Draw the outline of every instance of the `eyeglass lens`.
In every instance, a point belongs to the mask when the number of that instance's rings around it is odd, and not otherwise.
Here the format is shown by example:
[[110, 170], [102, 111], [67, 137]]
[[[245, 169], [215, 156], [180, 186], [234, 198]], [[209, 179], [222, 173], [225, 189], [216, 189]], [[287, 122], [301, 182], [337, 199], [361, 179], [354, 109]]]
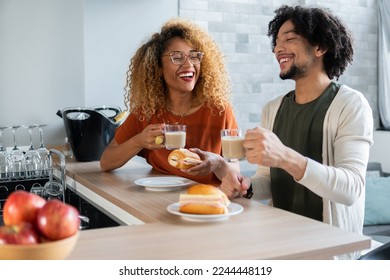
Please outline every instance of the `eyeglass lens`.
[[186, 59], [188, 58], [193, 65], [200, 64], [203, 56], [203, 53], [195, 51], [193, 51], [188, 54], [186, 54], [180, 51], [175, 51], [170, 54], [172, 62], [175, 64], [181, 65], [185, 63]]

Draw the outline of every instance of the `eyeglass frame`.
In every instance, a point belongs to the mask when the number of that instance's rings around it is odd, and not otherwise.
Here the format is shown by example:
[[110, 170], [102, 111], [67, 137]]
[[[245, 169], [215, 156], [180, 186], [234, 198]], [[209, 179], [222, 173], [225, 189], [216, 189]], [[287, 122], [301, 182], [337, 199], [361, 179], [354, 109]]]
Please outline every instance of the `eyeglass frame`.
[[[170, 61], [175, 65], [181, 65], [185, 64], [185, 63], [192, 53], [197, 53], [197, 56], [199, 60], [199, 63], [193, 63], [190, 58], [190, 60], [189, 60], [192, 65], [200, 65], [202, 61], [204, 54], [203, 52], [197, 51], [190, 51], [188, 54], [183, 52], [184, 51], [173, 51], [167, 54], [162, 54], [162, 58], [164, 56], [170, 56]], [[172, 56], [174, 54], [178, 54], [176, 53], [181, 53], [185, 58], [185, 60], [180, 64], [175, 62]]]

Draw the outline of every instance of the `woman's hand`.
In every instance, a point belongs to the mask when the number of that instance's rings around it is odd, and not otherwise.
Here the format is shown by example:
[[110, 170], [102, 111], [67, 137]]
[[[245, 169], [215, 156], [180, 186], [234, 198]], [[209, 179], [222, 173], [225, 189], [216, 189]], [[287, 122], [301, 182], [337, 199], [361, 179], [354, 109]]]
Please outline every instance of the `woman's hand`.
[[165, 124], [151, 124], [145, 128], [142, 132], [134, 136], [123, 143], [119, 145], [114, 138], [107, 146], [103, 152], [100, 160], [100, 164], [102, 171], [109, 171], [117, 168], [123, 166], [126, 162], [132, 158], [144, 148], [149, 149], [163, 149], [165, 145], [161, 144], [156, 144], [155, 140], [157, 136], [162, 135]]
[[221, 156], [211, 152], [203, 151], [197, 148], [190, 148], [189, 150], [194, 153], [198, 154], [203, 162], [187, 169], [182, 171], [195, 176], [204, 176], [216, 171], [220, 166], [221, 165], [221, 161], [225, 161]]
[[161, 149], [165, 147], [161, 141], [158, 140], [163, 139], [164, 139], [163, 130], [165, 126], [165, 124], [149, 124], [143, 131], [137, 135], [133, 137], [135, 139], [133, 139], [137, 146], [142, 149], [145, 148], [145, 149], [154, 150]]
[[182, 170], [182, 171], [195, 176], [202, 176], [207, 175], [211, 173], [214, 173], [218, 179], [222, 181], [222, 178], [229, 172], [239, 173], [239, 165], [238, 161], [234, 162], [227, 162], [221, 155], [217, 154], [211, 152], [203, 151], [197, 148], [190, 148], [190, 152], [191, 151], [198, 154], [203, 162], [190, 168], [186, 170]]

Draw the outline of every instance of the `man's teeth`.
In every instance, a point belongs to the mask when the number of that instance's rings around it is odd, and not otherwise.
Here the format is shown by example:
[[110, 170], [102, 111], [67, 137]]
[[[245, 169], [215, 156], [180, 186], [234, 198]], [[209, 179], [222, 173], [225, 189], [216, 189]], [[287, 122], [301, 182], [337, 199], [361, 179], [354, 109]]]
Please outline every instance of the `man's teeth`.
[[193, 73], [189, 73], [191, 72], [187, 73], [181, 73], [180, 72], [179, 77], [192, 77], [193, 75]]
[[287, 58], [283, 58], [281, 59], [280, 59], [279, 63], [283, 63], [289, 61], [289, 59]]

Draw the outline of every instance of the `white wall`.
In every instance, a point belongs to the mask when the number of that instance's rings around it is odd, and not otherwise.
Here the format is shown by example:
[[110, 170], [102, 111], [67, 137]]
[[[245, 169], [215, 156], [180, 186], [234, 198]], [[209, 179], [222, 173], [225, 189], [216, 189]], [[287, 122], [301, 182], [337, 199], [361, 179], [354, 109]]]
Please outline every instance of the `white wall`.
[[390, 173], [390, 154], [389, 150], [390, 146], [390, 132], [388, 131], [375, 131], [374, 134], [374, 143], [370, 151], [370, 161], [372, 161], [381, 162], [382, 164], [383, 171], [388, 172]]
[[84, 18], [85, 22], [84, 53], [85, 51], [85, 106], [115, 105], [124, 109], [124, 89], [127, 69], [130, 59], [143, 40], [159, 30], [163, 22], [170, 18], [178, 16], [178, 0], [149, 0], [145, 1], [123, 0], [85, 0]]
[[[76, 0], [63, 1], [39, 0], [32, 1], [26, 0], [0, 0], [0, 125], [43, 123], [50, 125], [45, 129], [46, 142], [55, 142], [54, 139], [63, 139], [64, 132], [62, 120], [55, 114], [57, 110], [74, 102], [82, 104], [84, 99], [83, 46], [83, 5], [82, 1]], [[21, 130], [19, 134], [19, 144], [28, 144], [27, 130]], [[11, 144], [11, 134], [9, 130], [4, 136], [6, 144]]]
[[[123, 107], [123, 90], [128, 62], [143, 38], [157, 30], [165, 20], [178, 15], [178, 0], [149, 0], [143, 1], [125, 0], [0, 0], [0, 126], [19, 124], [48, 123], [44, 131], [46, 143], [58, 145], [63, 142], [65, 135], [63, 120], [56, 115], [57, 110], [74, 106], [80, 107], [87, 106], [114, 105]], [[28, 134], [26, 129], [20, 129], [18, 133], [19, 145], [28, 145]], [[10, 129], [4, 135], [5, 145], [12, 145], [12, 137]], [[34, 136], [35, 145], [38, 141], [37, 132]]]

